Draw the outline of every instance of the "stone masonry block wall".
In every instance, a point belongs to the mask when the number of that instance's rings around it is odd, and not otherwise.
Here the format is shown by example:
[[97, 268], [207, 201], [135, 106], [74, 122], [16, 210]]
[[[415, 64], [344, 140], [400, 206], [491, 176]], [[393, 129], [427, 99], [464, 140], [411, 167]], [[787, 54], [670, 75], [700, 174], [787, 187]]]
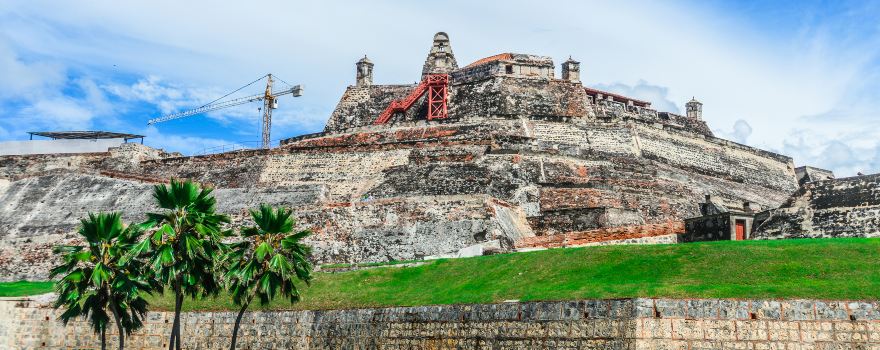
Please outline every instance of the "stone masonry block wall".
[[102, 152], [100, 153], [60, 154], [15, 155], [4, 156], [0, 156], [0, 179], [14, 180], [14, 179], [48, 172], [69, 171], [76, 169], [95, 169], [105, 159], [112, 155], [108, 152]]
[[[325, 186], [305, 183], [251, 188], [217, 188], [218, 211], [231, 215], [233, 227], [250, 224], [247, 210], [264, 203], [297, 208], [297, 219], [300, 226], [312, 228], [314, 234], [306, 240], [314, 247], [314, 259], [319, 263], [409, 260], [453, 252], [477, 243], [502, 238], [505, 234], [487, 196], [445, 196], [382, 199], [366, 198], [329, 203]], [[77, 243], [76, 227], [79, 219], [91, 212], [106, 210], [122, 210], [125, 221], [134, 222], [144, 219], [144, 213], [154, 210], [151, 183], [82, 174], [58, 174], [28, 178], [0, 185], [0, 281], [25, 279], [45, 280], [51, 266], [58, 263], [51, 254], [52, 247], [59, 244]]]
[[[793, 300], [646, 299], [622, 299], [408, 307], [342, 310], [251, 312], [243, 318], [238, 345], [240, 349], [625, 349], [707, 349], [880, 349], [880, 311], [876, 302], [853, 301]], [[96, 349], [99, 344], [86, 323], [79, 320], [64, 328], [57, 320], [59, 312], [25, 300], [0, 300], [0, 347], [7, 349]], [[182, 317], [182, 347], [189, 349], [218, 349], [227, 347], [235, 315], [231, 312], [187, 312]], [[126, 343], [127, 349], [148, 350], [167, 348], [167, 335], [170, 330], [172, 313], [153, 312], [148, 315], [145, 328], [133, 334]], [[110, 330], [108, 337], [113, 348], [116, 334]]]
[[794, 180], [794, 167], [790, 158], [772, 155], [768, 152], [742, 147], [733, 147], [667, 130], [645, 127], [637, 128], [639, 148], [646, 158], [660, 159], [669, 164], [698, 173], [720, 177], [751, 185], [757, 185], [778, 191], [785, 195], [793, 192], [798, 188]]
[[880, 174], [853, 177], [805, 183], [782, 207], [759, 213], [755, 219], [755, 238], [815, 238], [838, 237], [880, 237]]
[[[303, 139], [272, 150], [242, 151], [195, 157], [154, 158], [150, 155], [136, 167], [109, 168], [106, 156], [95, 168], [61, 169], [0, 182], [0, 252], [27, 252], [0, 256], [0, 279], [45, 277], [52, 245], [71, 242], [78, 220], [91, 211], [120, 210], [127, 220], [138, 220], [152, 208], [151, 185], [173, 177], [192, 179], [215, 186], [220, 211], [231, 215], [235, 226], [247, 224], [247, 209], [263, 203], [295, 207], [299, 223], [312, 229], [317, 263], [344, 263], [418, 259], [429, 256], [448, 255], [474, 245], [498, 240], [505, 249], [525, 244], [517, 241], [538, 236], [528, 246], [548, 246], [626, 242], [667, 242], [680, 231], [669, 225], [697, 215], [697, 201], [707, 193], [732, 202], [750, 201], [764, 207], [777, 207], [795, 186], [793, 174], [787, 183], [788, 158], [683, 131], [632, 124], [610, 124], [534, 116], [518, 118], [472, 118], [470, 123], [436, 124], [420, 122]], [[513, 222], [493, 211], [493, 201], [516, 207], [517, 217]], [[757, 183], [761, 175], [775, 182]], [[735, 168], [751, 169], [740, 174]], [[12, 164], [13, 171], [25, 165]]]

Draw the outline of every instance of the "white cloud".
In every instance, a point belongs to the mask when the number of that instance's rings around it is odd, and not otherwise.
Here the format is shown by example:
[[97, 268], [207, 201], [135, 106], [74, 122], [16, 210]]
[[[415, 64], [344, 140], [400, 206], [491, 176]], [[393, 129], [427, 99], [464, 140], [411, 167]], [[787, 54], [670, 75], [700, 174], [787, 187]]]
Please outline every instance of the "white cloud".
[[223, 139], [196, 137], [161, 133], [155, 126], [150, 126], [142, 130], [142, 134], [146, 136], [145, 143], [153, 147], [162, 148], [170, 152], [180, 152], [186, 155], [194, 155], [210, 153], [216, 153], [249, 146], [254, 147], [251, 145], [244, 145]]
[[90, 128], [92, 118], [94, 114], [88, 106], [84, 106], [78, 101], [74, 99], [62, 97], [57, 97], [36, 101], [30, 106], [23, 109], [19, 115], [23, 117], [28, 116], [41, 119], [37, 124], [43, 127], [53, 127], [59, 130], [86, 130]]
[[92, 80], [80, 79], [71, 82], [70, 88], [78, 92], [79, 96], [72, 96], [56, 93], [48, 93], [37, 96], [24, 103], [20, 109], [10, 112], [0, 123], [11, 129], [11, 133], [20, 137], [27, 131], [50, 130], [86, 130], [91, 128], [96, 118], [112, 119], [113, 107], [107, 100], [103, 93]]
[[724, 138], [743, 144], [747, 144], [748, 138], [752, 133], [753, 130], [750, 124], [746, 121], [742, 119], [738, 119], [734, 124], [731, 130], [716, 129], [714, 132], [717, 136]]
[[5, 36], [0, 36], [0, 104], [15, 104], [15, 109], [4, 108], [3, 116], [0, 120], [1, 138], [24, 138], [24, 131], [51, 130], [81, 130], [90, 128], [94, 118], [100, 116], [110, 118], [112, 107], [94, 81], [86, 78], [69, 78], [68, 69], [54, 59], [38, 58], [27, 60], [20, 58], [9, 44]]
[[[775, 150], [793, 158], [797, 166], [805, 165], [816, 166], [834, 171], [838, 177], [852, 176], [859, 172], [866, 173], [876, 173], [880, 167], [880, 131], [873, 129], [869, 129], [827, 137], [823, 132], [816, 130], [798, 129], [786, 136], [784, 140], [782, 149]], [[858, 140], [856, 143], [851, 140]]]
[[160, 77], [153, 75], [138, 79], [135, 83], [128, 85], [113, 83], [102, 85], [103, 89], [127, 102], [145, 102], [156, 107], [161, 113], [168, 114], [179, 111], [186, 108], [193, 108], [199, 105], [210, 101], [210, 96], [218, 96], [217, 92], [206, 89], [200, 89], [182, 86], [168, 82], [164, 82]]
[[670, 112], [680, 114], [680, 111], [676, 102], [669, 100], [668, 96], [669, 88], [651, 84], [643, 80], [639, 80], [635, 85], [629, 85], [621, 83], [603, 84], [596, 84], [592, 86], [597, 89], [619, 94], [650, 102], [652, 103], [652, 108], [661, 111]]
[[0, 98], [7, 99], [33, 99], [38, 98], [47, 91], [53, 91], [65, 83], [66, 77], [63, 66], [57, 63], [42, 61], [35, 61], [27, 62], [21, 59], [5, 41], [0, 34]]

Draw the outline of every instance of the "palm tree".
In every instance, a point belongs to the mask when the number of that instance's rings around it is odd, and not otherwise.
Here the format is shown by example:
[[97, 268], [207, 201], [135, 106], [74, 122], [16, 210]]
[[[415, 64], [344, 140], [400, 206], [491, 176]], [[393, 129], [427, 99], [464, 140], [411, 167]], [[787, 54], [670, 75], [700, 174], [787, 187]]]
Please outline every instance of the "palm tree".
[[147, 263], [153, 275], [162, 284], [170, 288], [175, 296], [175, 315], [169, 342], [169, 350], [180, 349], [180, 315], [185, 295], [194, 298], [216, 295], [220, 289], [214, 274], [214, 257], [222, 252], [224, 246], [220, 239], [229, 234], [221, 229], [231, 220], [226, 216], [215, 212], [216, 201], [210, 188], [202, 188], [196, 183], [189, 181], [182, 182], [172, 179], [169, 186], [162, 184], [154, 186], [154, 197], [163, 212], [147, 214], [148, 220], [141, 225], [146, 229], [152, 230], [145, 239], [133, 248], [133, 254], [147, 257]]
[[89, 213], [88, 219], [82, 219], [78, 232], [86, 241], [87, 246], [59, 246], [54, 248], [54, 252], [61, 255], [63, 263], [53, 268], [50, 273], [51, 278], [64, 275], [55, 285], [58, 296], [54, 308], [66, 307], [60, 318], [65, 325], [72, 319], [80, 316], [88, 318], [95, 333], [101, 335], [101, 350], [106, 349], [106, 329], [110, 319], [107, 310], [111, 312], [119, 334], [119, 349], [123, 349], [125, 336], [143, 325], [141, 321], [147, 310], [147, 302], [142, 298], [141, 293], [149, 293], [151, 289], [150, 281], [142, 277], [141, 266], [138, 261], [123, 259], [127, 249], [137, 242], [141, 232], [135, 225], [125, 227], [118, 213]]
[[311, 233], [307, 230], [293, 233], [294, 223], [289, 209], [281, 208], [275, 209], [263, 203], [258, 210], [249, 211], [257, 226], [242, 228], [241, 234], [245, 240], [231, 245], [229, 252], [222, 259], [226, 270], [224, 279], [236, 305], [240, 306], [233, 331], [230, 349], [235, 350], [239, 327], [243, 315], [255, 297], [259, 299], [261, 305], [266, 305], [279, 294], [293, 303], [300, 301], [300, 294], [294, 282], [298, 280], [310, 284], [312, 266], [308, 259], [311, 249], [300, 241]]

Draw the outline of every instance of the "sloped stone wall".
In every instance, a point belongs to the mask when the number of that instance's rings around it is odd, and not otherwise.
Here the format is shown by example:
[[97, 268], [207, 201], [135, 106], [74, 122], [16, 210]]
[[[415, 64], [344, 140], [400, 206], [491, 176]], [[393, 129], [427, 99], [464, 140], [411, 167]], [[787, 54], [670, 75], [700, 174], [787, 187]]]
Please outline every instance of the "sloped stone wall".
[[[242, 349], [633, 349], [880, 349], [880, 311], [876, 302], [805, 300], [625, 299], [410, 307], [342, 310], [251, 312], [243, 318], [238, 347]], [[57, 321], [58, 311], [42, 307], [35, 301], [0, 301], [0, 347], [7, 349], [96, 349], [99, 344], [86, 323], [79, 320], [64, 327]], [[227, 348], [235, 314], [231, 312], [189, 312], [183, 314], [182, 345], [188, 349], [218, 349]], [[133, 334], [126, 343], [126, 349], [156, 350], [165, 348], [173, 314], [165, 312], [153, 312], [148, 315], [145, 328]], [[115, 344], [115, 332], [109, 332], [108, 339]]]
[[[762, 208], [778, 206], [796, 187], [789, 158], [683, 131], [637, 124], [589, 123], [539, 118], [484, 118], [469, 124], [414, 124], [308, 138], [275, 149], [233, 152], [215, 155], [144, 160], [136, 170], [103, 168], [58, 170], [48, 173], [33, 173], [0, 185], [0, 252], [27, 252], [0, 257], [0, 279], [44, 278], [51, 263], [51, 245], [70, 242], [79, 219], [91, 211], [123, 210], [126, 220], [140, 220], [152, 208], [151, 185], [174, 177], [191, 179], [215, 186], [220, 211], [231, 215], [236, 226], [247, 223], [247, 210], [264, 203], [294, 207], [299, 223], [315, 231], [310, 240], [318, 263], [345, 263], [420, 259], [425, 257], [458, 255], [460, 250], [483, 244], [501, 245], [502, 249], [598, 244], [605, 241], [634, 243], [675, 242], [682, 218], [698, 216], [698, 201], [707, 193], [732, 203], [749, 201]], [[515, 209], [499, 214], [496, 205]]]
[[806, 183], [779, 208], [756, 214], [754, 237], [767, 239], [790, 238], [870, 237], [880, 237], [880, 174], [853, 177], [811, 182]]

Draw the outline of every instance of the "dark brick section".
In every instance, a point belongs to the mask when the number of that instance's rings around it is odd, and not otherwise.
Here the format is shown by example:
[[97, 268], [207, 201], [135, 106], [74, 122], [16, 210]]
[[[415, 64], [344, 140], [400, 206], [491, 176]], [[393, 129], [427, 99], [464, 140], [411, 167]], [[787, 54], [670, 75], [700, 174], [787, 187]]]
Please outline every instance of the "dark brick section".
[[703, 217], [696, 219], [689, 219], [685, 221], [686, 227], [686, 234], [682, 236], [682, 242], [716, 241], [719, 240], [731, 240], [730, 224], [730, 216], [726, 214], [718, 214], [710, 217]]

